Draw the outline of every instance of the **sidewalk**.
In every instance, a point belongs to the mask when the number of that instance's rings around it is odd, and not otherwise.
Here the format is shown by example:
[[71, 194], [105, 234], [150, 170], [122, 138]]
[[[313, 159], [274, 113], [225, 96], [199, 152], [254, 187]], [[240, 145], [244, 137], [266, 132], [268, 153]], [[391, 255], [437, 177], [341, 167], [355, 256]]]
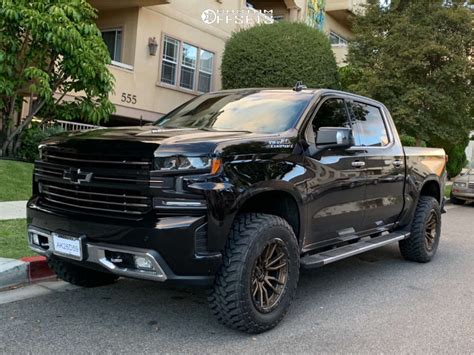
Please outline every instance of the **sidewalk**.
[[7, 202], [0, 202], [0, 220], [21, 219], [26, 218], [26, 205], [27, 201], [9, 201]]

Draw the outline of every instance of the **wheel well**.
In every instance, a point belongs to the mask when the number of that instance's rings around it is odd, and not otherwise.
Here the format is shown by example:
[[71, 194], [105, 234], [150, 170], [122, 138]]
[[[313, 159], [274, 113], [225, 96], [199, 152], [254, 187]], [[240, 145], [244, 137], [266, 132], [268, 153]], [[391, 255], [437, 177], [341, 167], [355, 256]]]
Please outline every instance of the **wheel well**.
[[429, 196], [433, 197], [439, 202], [441, 202], [440, 190], [440, 186], [438, 182], [434, 181], [427, 181], [423, 186], [420, 193], [420, 196]]
[[294, 197], [289, 193], [281, 191], [271, 191], [269, 192], [262, 192], [248, 199], [241, 208], [239, 212], [247, 213], [249, 212], [264, 213], [276, 215], [286, 220], [292, 228], [297, 238], [299, 238], [300, 224], [300, 219], [298, 206]]

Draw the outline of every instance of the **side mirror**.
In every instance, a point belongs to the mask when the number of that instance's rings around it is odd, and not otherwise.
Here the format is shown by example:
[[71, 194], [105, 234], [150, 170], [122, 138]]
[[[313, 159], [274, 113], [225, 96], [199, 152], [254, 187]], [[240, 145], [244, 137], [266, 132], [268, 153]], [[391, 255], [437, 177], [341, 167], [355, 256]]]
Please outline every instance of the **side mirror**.
[[348, 148], [354, 145], [354, 139], [353, 134], [351, 128], [339, 127], [321, 127], [318, 131], [316, 137], [316, 145], [318, 149], [339, 148]]

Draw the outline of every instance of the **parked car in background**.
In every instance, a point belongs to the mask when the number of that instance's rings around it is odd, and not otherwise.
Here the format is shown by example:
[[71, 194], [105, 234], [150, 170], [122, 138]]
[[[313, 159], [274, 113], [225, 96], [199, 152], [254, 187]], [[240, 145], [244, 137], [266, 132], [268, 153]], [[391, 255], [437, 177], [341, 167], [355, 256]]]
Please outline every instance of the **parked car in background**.
[[463, 204], [467, 201], [474, 201], [474, 169], [469, 169], [467, 172], [463, 173], [454, 180], [450, 198], [453, 204]]

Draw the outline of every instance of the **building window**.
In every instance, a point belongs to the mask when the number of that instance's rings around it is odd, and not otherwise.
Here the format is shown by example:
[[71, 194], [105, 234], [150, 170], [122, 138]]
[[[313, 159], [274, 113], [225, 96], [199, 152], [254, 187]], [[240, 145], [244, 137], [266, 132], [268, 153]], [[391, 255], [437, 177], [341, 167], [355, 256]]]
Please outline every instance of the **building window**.
[[198, 48], [186, 43], [183, 43], [182, 52], [181, 70], [180, 77], [180, 87], [187, 89], [194, 90], [194, 84], [195, 72], [197, 60], [197, 56]]
[[345, 38], [333, 32], [330, 32], [329, 37], [331, 45], [336, 46], [347, 46], [348, 42]]
[[165, 35], [163, 45], [161, 75], [161, 82], [167, 84], [188, 90], [203, 92], [209, 92], [211, 88], [214, 60], [214, 53], [180, 41]]
[[163, 47], [162, 67], [161, 74], [161, 81], [168, 84], [174, 85], [176, 84], [176, 80], [178, 61], [179, 44], [180, 42], [176, 40], [169, 37], [165, 36]]
[[213, 66], [213, 62], [214, 54], [208, 51], [200, 49], [200, 53], [199, 68], [198, 91], [203, 92], [209, 92], [211, 88], [211, 83]]
[[115, 29], [110, 29], [101, 31], [103, 39], [109, 51], [110, 56], [112, 60], [117, 62], [121, 62], [122, 42], [122, 29], [117, 28]]

